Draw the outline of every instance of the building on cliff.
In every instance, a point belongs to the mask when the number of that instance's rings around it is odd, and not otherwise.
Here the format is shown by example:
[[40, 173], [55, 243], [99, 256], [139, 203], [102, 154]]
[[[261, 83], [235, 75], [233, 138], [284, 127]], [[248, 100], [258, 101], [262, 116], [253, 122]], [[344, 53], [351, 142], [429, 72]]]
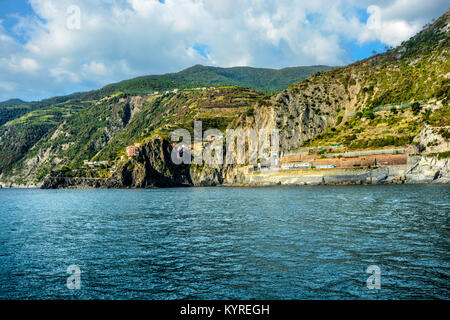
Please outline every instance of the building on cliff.
[[138, 143], [136, 143], [132, 146], [128, 146], [126, 150], [127, 156], [130, 157], [138, 156], [140, 151], [142, 147], [142, 144]]

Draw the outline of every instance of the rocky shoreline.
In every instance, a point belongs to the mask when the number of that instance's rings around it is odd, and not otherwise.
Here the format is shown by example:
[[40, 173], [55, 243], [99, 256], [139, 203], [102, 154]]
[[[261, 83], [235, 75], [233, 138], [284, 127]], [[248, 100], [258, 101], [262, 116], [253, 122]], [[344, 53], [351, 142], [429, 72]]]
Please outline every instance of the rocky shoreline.
[[127, 169], [114, 174], [109, 179], [97, 180], [82, 178], [55, 177], [46, 179], [40, 187], [45, 189], [68, 188], [143, 188], [166, 187], [190, 187], [213, 186], [278, 186], [329, 185], [368, 185], [391, 184], [450, 184], [449, 160], [424, 157], [412, 157], [408, 166], [397, 166], [366, 169], [353, 169], [341, 170], [335, 169], [310, 171], [306, 173], [283, 170], [272, 172], [258, 172], [248, 173], [241, 169], [225, 166], [213, 168], [209, 167], [202, 168], [192, 167], [183, 169], [183, 176], [166, 176], [161, 180], [161, 173], [155, 174], [156, 171], [150, 173], [140, 169], [141, 175], [132, 170], [128, 172], [129, 165], [122, 167]]
[[41, 184], [19, 184], [7, 182], [0, 182], [0, 189], [30, 189], [41, 188]]
[[189, 187], [214, 186], [269, 186], [284, 185], [288, 186], [319, 185], [366, 185], [389, 184], [450, 184], [450, 158], [439, 159], [437, 156], [421, 154], [408, 156], [407, 165], [390, 166], [370, 168], [287, 170], [252, 171], [249, 167], [228, 165], [207, 166], [187, 165], [175, 165], [171, 160], [171, 144], [165, 140], [156, 139], [143, 146], [138, 157], [129, 158], [121, 162], [113, 169], [108, 177], [88, 178], [84, 177], [48, 176], [40, 183], [19, 184], [12, 182], [0, 182], [0, 188], [33, 188], [52, 189], [75, 188], [143, 188]]
[[437, 178], [429, 176], [425, 177], [419, 175], [407, 174], [392, 175], [381, 170], [375, 170], [371, 173], [363, 173], [347, 174], [343, 175], [335, 174], [309, 175], [293, 177], [279, 176], [268, 179], [259, 177], [259, 178], [252, 177], [243, 181], [217, 183], [210, 181], [208, 182], [202, 181], [196, 184], [175, 184], [155, 186], [148, 186], [140, 187], [132, 185], [117, 185], [107, 181], [103, 182], [81, 178], [61, 177], [56, 177], [46, 180], [43, 184], [21, 185], [10, 183], [0, 183], [0, 189], [31, 189], [35, 188], [48, 189], [117, 189], [160, 188], [183, 187], [254, 187], [277, 186], [321, 186], [329, 185], [333, 186], [346, 185], [366, 185], [407, 184], [450, 184], [450, 178], [446, 177]]

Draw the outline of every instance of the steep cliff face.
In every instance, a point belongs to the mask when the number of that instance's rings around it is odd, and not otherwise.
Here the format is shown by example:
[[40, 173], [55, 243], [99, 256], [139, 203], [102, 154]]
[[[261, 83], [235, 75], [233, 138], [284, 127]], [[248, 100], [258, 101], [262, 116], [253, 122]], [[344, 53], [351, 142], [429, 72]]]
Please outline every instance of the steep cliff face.
[[222, 185], [224, 181], [224, 166], [205, 166], [203, 167], [191, 166], [190, 171], [191, 181], [194, 186], [215, 186]]
[[450, 150], [450, 144], [447, 134], [448, 134], [450, 127], [431, 127], [426, 124], [419, 134], [415, 137], [414, 141], [417, 145], [419, 149], [427, 152], [428, 153], [439, 153], [444, 152]]
[[306, 81], [301, 85], [301, 89], [295, 86], [278, 95], [275, 100], [274, 115], [276, 123], [276, 127], [280, 129], [280, 144], [285, 152], [300, 147], [304, 141], [312, 138], [321, 132], [331, 124], [336, 121], [339, 107], [344, 111], [348, 113], [352, 112], [353, 105], [349, 101], [349, 95], [340, 84], [325, 85], [319, 82]]
[[56, 176], [47, 177], [42, 184], [42, 188], [88, 187], [105, 188], [140, 188], [163, 187], [174, 187], [189, 186], [193, 184], [190, 175], [190, 169], [188, 165], [175, 165], [171, 160], [171, 146], [167, 140], [153, 139], [143, 146], [138, 156], [118, 163], [112, 171], [110, 176], [101, 178], [72, 177]]
[[159, 187], [167, 187], [186, 186], [193, 185], [190, 177], [189, 166], [184, 164], [176, 165], [171, 161], [171, 146], [167, 140], [155, 139], [143, 146], [138, 157], [127, 161], [120, 166], [112, 175], [106, 183], [106, 187], [131, 187], [136, 188]]
[[195, 186], [208, 186], [231, 185], [237, 185], [244, 184], [248, 183], [247, 174], [247, 169], [237, 165], [216, 165], [214, 166], [206, 166], [202, 167], [192, 166], [190, 172], [192, 184]]

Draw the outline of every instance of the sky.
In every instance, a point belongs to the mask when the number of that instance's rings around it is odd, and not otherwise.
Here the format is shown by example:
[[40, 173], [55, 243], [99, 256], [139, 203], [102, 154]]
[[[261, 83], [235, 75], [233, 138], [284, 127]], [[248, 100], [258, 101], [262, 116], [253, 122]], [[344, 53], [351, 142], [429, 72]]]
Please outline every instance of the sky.
[[0, 101], [16, 97], [28, 101], [100, 88], [107, 84], [143, 75], [176, 72], [196, 64], [225, 67], [242, 66], [277, 68], [312, 65], [340, 66], [371, 56], [373, 51], [382, 52], [389, 46], [395, 47], [421, 30], [424, 25], [439, 17], [450, 8], [447, 0], [203, 0], [0, 0]]

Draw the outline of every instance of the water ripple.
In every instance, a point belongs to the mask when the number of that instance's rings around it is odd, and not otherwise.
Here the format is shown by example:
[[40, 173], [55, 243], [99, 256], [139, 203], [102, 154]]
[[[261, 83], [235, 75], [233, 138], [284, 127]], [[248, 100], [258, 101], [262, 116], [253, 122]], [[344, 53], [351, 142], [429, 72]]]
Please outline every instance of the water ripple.
[[[76, 299], [423, 299], [431, 298], [449, 299], [450, 251], [449, 233], [450, 187], [434, 185], [242, 188], [206, 188], [127, 190], [0, 190], [0, 298], [46, 299], [51, 298]], [[73, 291], [66, 288], [67, 266], [79, 265], [82, 271], [82, 289]], [[374, 264], [381, 268], [381, 291], [368, 290], [366, 268]]]

